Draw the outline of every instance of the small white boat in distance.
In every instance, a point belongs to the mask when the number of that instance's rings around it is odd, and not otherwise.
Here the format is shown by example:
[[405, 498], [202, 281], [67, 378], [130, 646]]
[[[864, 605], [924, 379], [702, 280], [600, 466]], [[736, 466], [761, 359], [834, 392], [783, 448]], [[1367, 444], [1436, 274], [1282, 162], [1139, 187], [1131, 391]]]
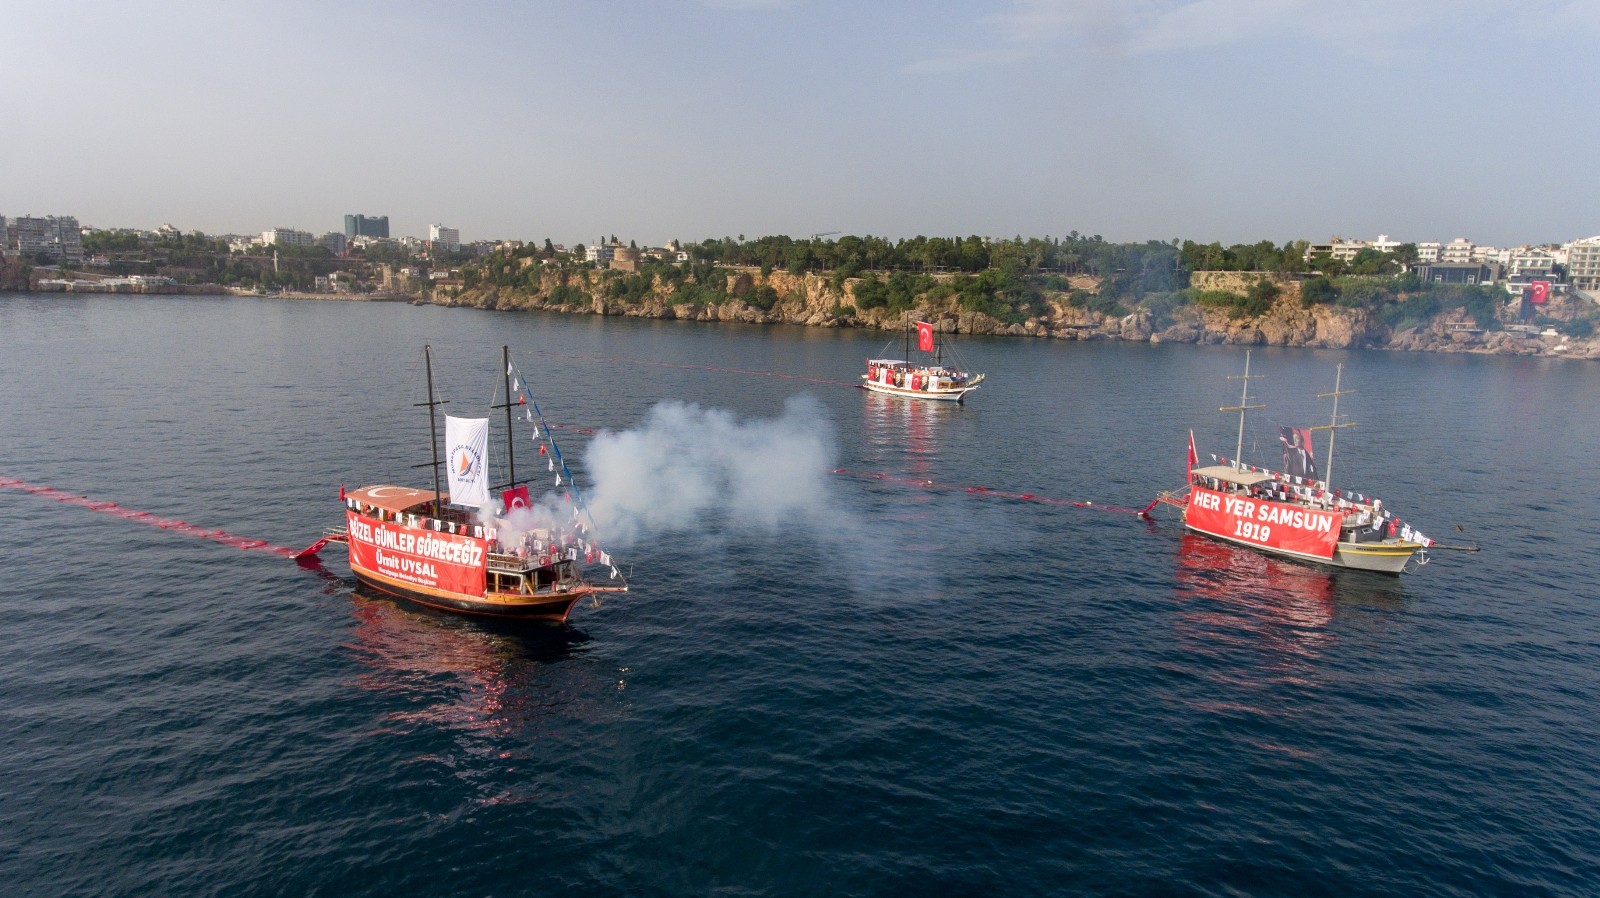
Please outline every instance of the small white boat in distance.
[[[913, 326], [917, 334], [917, 350], [925, 355], [925, 359], [919, 362], [890, 358], [867, 359], [867, 371], [861, 375], [864, 389], [874, 392], [926, 400], [963, 402], [966, 395], [976, 389], [985, 378], [984, 374], [972, 374], [944, 364], [945, 342], [930, 322], [916, 321]], [[907, 328], [906, 355], [911, 356], [911, 328]]]

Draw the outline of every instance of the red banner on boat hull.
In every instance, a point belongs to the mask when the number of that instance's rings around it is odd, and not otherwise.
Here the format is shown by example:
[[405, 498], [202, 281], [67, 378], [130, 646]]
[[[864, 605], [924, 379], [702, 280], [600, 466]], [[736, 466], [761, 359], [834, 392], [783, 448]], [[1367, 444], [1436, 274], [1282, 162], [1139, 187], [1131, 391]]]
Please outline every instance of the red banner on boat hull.
[[1185, 515], [1186, 524], [1193, 529], [1218, 537], [1270, 549], [1327, 559], [1333, 558], [1342, 516], [1339, 512], [1310, 509], [1297, 505], [1223, 493], [1197, 486], [1192, 488]]
[[481, 597], [485, 594], [487, 541], [473, 537], [408, 527], [389, 522], [378, 521], [347, 511], [348, 544], [351, 564], [405, 583], [467, 596]]

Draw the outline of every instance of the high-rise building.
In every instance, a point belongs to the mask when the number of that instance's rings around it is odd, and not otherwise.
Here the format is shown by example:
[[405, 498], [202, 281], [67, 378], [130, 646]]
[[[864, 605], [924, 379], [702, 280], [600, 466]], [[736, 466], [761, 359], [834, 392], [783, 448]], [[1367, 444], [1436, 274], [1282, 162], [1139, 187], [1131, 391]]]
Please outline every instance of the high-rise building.
[[448, 228], [440, 224], [434, 224], [429, 227], [429, 243], [432, 248], [440, 249], [450, 252], [458, 252], [460, 247], [459, 229], [453, 228]]
[[82, 236], [81, 229], [75, 217], [69, 216], [56, 216], [40, 217], [24, 216], [13, 219], [12, 228], [17, 251], [24, 256], [46, 255], [71, 262], [83, 260]]
[[344, 233], [347, 238], [362, 236], [385, 238], [390, 237], [388, 216], [371, 217], [357, 214], [346, 214], [344, 218]]

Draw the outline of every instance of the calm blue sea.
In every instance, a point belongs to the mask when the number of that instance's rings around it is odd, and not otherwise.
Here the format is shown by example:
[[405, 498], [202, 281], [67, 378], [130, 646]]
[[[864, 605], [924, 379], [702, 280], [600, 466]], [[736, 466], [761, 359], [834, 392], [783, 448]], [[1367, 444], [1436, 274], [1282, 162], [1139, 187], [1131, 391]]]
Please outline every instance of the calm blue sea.
[[[747, 422], [778, 418], [796, 395], [846, 473], [817, 479], [828, 518], [763, 526], [708, 512], [693, 527], [652, 531], [615, 555], [632, 573], [632, 592], [576, 611], [569, 628], [506, 629], [358, 593], [339, 549], [319, 569], [0, 488], [0, 890], [9, 895], [1215, 895], [1600, 895], [1600, 524], [1592, 467], [1600, 436], [1600, 364], [1475, 356], [1259, 349], [1248, 458], [1271, 462], [1279, 424], [1323, 424], [1337, 362], [1358, 428], [1340, 431], [1335, 480], [1375, 494], [1439, 542], [1482, 545], [1481, 553], [1441, 552], [1405, 578], [1322, 572], [1187, 536], [1169, 513], [1153, 524], [1114, 511], [986, 496], [980, 489], [1135, 508], [1180, 483], [1190, 427], [1202, 452], [1232, 453], [1240, 349], [971, 338], [958, 349], [988, 380], [964, 407], [909, 405], [847, 387], [888, 334], [237, 298], [0, 296], [0, 475], [299, 548], [340, 520], [339, 484], [422, 483], [426, 446], [421, 345], [431, 342], [452, 414], [481, 412], [499, 378], [498, 347], [507, 343], [551, 422], [627, 432], [663, 401], [688, 401]], [[589, 435], [557, 432], [579, 469]]]

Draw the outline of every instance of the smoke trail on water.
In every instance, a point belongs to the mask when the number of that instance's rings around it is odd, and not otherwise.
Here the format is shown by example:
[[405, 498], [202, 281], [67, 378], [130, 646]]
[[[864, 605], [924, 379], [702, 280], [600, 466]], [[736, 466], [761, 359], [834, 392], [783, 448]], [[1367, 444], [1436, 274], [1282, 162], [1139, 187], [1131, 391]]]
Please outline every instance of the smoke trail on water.
[[832, 528], [838, 525], [836, 509], [831, 508], [829, 476], [837, 454], [834, 430], [820, 402], [809, 395], [790, 397], [779, 418], [741, 420], [728, 411], [679, 402], [660, 403], [651, 410], [640, 426], [624, 432], [601, 432], [588, 447], [585, 464], [595, 486], [588, 506], [601, 532], [615, 545], [624, 546], [665, 534], [698, 531], [723, 522], [738, 528], [775, 531], [782, 526]]

